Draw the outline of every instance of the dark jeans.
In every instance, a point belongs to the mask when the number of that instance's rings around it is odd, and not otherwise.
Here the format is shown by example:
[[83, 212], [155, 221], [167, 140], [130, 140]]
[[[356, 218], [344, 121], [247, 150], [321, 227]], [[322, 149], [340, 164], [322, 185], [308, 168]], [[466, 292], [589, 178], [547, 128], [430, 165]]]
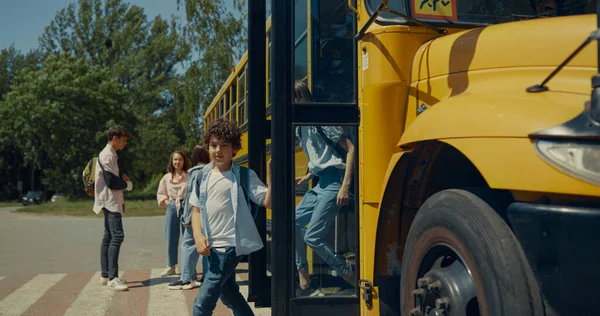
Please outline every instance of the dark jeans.
[[235, 279], [235, 270], [242, 256], [236, 256], [235, 247], [227, 247], [223, 253], [218, 250], [212, 249], [208, 258], [208, 270], [204, 275], [204, 281], [195, 300], [193, 314], [194, 316], [211, 315], [216, 306], [219, 297], [224, 305], [231, 309], [234, 316], [239, 316], [254, 315], [250, 307], [245, 299], [241, 294]]
[[103, 208], [104, 216], [104, 225], [105, 229], [101, 247], [101, 274], [103, 277], [107, 277], [111, 280], [116, 277], [118, 277], [118, 259], [121, 245], [124, 239], [124, 234], [122, 222], [122, 214], [111, 212]]

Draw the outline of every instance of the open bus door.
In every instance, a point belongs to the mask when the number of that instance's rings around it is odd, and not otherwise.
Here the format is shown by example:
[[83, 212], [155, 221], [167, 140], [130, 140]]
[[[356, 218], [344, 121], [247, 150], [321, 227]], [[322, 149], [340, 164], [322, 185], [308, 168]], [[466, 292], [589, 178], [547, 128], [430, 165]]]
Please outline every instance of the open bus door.
[[[303, 199], [319, 199], [335, 190], [336, 175], [318, 172], [319, 183], [312, 179], [310, 186], [303, 188], [295, 186], [295, 178], [306, 174], [308, 165], [305, 153], [300, 146], [299, 135], [330, 135], [333, 144], [324, 145], [328, 140], [322, 139], [321, 146], [333, 145], [345, 136], [357, 148], [359, 116], [356, 83], [356, 46], [352, 35], [356, 33], [355, 20], [347, 14], [347, 0], [272, 1], [272, 42], [270, 64], [272, 71], [272, 125], [271, 138], [273, 199], [272, 204], [272, 284], [271, 301], [273, 315], [358, 315], [360, 303], [359, 295], [358, 198], [357, 154], [351, 159], [343, 158], [346, 166], [353, 164], [351, 168], [352, 186], [350, 204], [344, 207], [323, 207], [320, 203]], [[310, 100], [294, 100], [294, 85], [300, 82], [307, 86], [312, 96]], [[301, 289], [298, 267], [310, 273], [311, 287]], [[337, 170], [326, 168], [347, 178], [346, 168], [336, 161]], [[303, 202], [304, 215], [300, 216], [295, 206]], [[317, 223], [318, 211], [328, 213], [319, 217], [323, 222]], [[317, 243], [307, 236], [317, 237]], [[315, 227], [323, 228], [317, 232]]]

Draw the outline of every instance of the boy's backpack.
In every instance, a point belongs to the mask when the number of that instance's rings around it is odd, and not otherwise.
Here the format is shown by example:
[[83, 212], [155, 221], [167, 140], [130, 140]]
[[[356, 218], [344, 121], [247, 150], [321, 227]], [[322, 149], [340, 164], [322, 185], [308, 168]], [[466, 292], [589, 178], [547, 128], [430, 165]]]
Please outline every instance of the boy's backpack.
[[95, 175], [96, 163], [98, 159], [98, 157], [93, 157], [87, 164], [84, 170], [82, 175], [84, 187], [84, 190], [88, 196], [94, 196], [95, 192]]
[[95, 196], [95, 177], [96, 161], [100, 166], [103, 172], [104, 170], [102, 164], [98, 160], [98, 156], [94, 156], [87, 164], [83, 172], [82, 177], [84, 185], [84, 190], [88, 196]]
[[249, 174], [250, 170], [246, 167], [240, 166], [240, 185], [242, 189], [244, 196], [245, 199], [247, 203], [253, 218], [255, 218], [258, 213], [258, 209], [260, 206], [256, 204], [250, 199], [248, 194], [249, 180]]

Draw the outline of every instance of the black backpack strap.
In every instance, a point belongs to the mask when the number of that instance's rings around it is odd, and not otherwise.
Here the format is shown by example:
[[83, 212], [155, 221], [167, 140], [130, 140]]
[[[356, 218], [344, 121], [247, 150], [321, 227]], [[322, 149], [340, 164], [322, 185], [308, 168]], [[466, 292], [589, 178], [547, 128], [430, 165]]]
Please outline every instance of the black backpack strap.
[[327, 144], [335, 150], [340, 157], [345, 163], [346, 160], [347, 152], [342, 147], [339, 143], [334, 143], [324, 132], [321, 126], [317, 126], [316, 128], [318, 133], [319, 133]]
[[253, 201], [252, 202], [248, 193], [249, 181], [249, 169], [245, 167], [241, 166], [240, 167], [240, 185], [242, 189], [244, 196], [253, 218], [256, 218], [256, 216], [258, 212], [257, 208], [258, 206]]

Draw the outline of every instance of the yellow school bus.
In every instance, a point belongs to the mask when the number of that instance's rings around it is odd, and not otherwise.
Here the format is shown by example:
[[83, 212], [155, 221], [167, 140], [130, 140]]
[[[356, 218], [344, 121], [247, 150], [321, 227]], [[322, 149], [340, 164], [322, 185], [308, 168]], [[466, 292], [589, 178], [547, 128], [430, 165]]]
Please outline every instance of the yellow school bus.
[[[317, 102], [346, 102], [359, 108], [357, 171], [356, 227], [336, 225], [335, 234], [356, 233], [358, 244], [340, 250], [356, 254], [357, 290], [343, 293], [356, 297], [356, 301], [326, 300], [337, 293], [324, 291], [320, 312], [339, 304], [355, 304], [359, 315], [594, 315], [595, 285], [600, 279], [600, 256], [596, 250], [600, 237], [600, 117], [597, 102], [591, 102], [592, 78], [598, 74], [598, 47], [592, 34], [599, 27], [594, 0], [511, 0], [505, 1], [465, 0], [299, 0], [294, 2], [294, 80], [306, 81]], [[236, 118], [244, 126], [240, 84], [244, 79], [245, 55], [206, 112], [205, 124], [220, 116]], [[295, 175], [306, 173], [306, 157], [297, 149]], [[312, 273], [328, 273], [323, 265]], [[266, 79], [267, 98], [272, 83]], [[238, 161], [244, 163], [242, 150]]]

